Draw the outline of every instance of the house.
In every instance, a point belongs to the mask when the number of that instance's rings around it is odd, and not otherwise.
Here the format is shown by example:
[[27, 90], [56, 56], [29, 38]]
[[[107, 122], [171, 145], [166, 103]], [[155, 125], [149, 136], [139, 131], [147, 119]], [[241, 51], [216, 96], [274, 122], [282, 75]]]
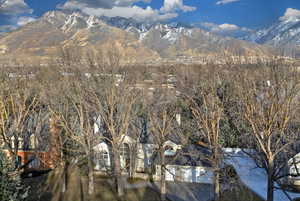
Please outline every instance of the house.
[[[42, 170], [49, 169], [50, 167], [49, 160], [50, 162], [50, 153], [44, 150], [40, 149], [41, 148], [37, 143], [34, 135], [33, 134], [28, 137], [19, 137], [17, 141], [13, 135], [10, 139], [12, 148], [13, 149], [15, 149], [15, 142], [18, 141], [18, 148], [17, 152], [16, 165], [19, 167], [26, 165], [25, 169], [37, 169]], [[1, 147], [2, 151], [9, 157], [11, 153], [6, 145], [3, 143]]]
[[[191, 183], [196, 183], [213, 184], [213, 171], [211, 166], [209, 162], [205, 159], [210, 153], [206, 148], [195, 145], [188, 145], [176, 151], [176, 154], [165, 154], [166, 166], [166, 181], [175, 181]], [[155, 171], [154, 180], [160, 180], [161, 171], [161, 167], [158, 161], [155, 166]]]
[[[213, 172], [209, 163], [201, 159], [203, 155], [203, 151], [208, 151], [205, 149], [196, 148], [196, 145], [186, 147], [182, 148], [182, 145], [178, 145], [174, 141], [169, 140], [165, 142], [166, 151], [165, 149], [166, 164], [166, 181], [176, 181], [194, 183], [200, 183], [213, 184]], [[154, 180], [160, 180], [160, 174], [161, 168], [159, 164], [159, 155], [156, 153], [157, 145], [153, 144], [137, 142], [129, 136], [124, 136], [124, 142], [120, 149], [121, 153], [120, 155], [121, 167], [123, 173], [129, 173], [129, 170], [134, 170], [135, 173], [143, 174], [147, 175], [152, 173]], [[93, 148], [95, 168], [96, 171], [110, 171], [113, 164], [113, 155], [111, 147], [108, 142], [102, 141]], [[133, 155], [134, 147], [136, 146], [135, 155]], [[194, 153], [191, 155], [184, 153]]]
[[300, 153], [299, 153], [295, 155], [295, 156], [288, 160], [288, 175], [287, 182], [288, 184], [293, 186], [297, 188], [298, 190], [300, 187]]
[[[113, 154], [111, 146], [109, 142], [104, 140], [103, 139], [100, 143], [93, 147], [94, 157], [95, 170], [102, 171], [109, 171], [113, 165]], [[120, 148], [120, 161], [121, 169], [126, 172], [131, 169], [132, 151], [133, 147], [135, 143], [135, 141], [132, 137], [128, 136], [124, 136], [122, 139], [122, 144]]]
[[58, 125], [57, 127], [57, 122], [53, 119], [49, 118], [49, 121], [44, 124], [38, 133], [33, 133], [30, 129], [30, 124], [26, 131], [16, 139], [13, 135], [7, 137], [8, 143], [4, 143], [0, 137], [0, 147], [1, 151], [5, 153], [8, 157], [12, 154], [8, 146], [9, 142], [13, 152], [17, 145], [17, 152], [16, 165], [20, 167], [23, 166], [25, 170], [44, 170], [53, 169], [61, 161], [57, 159], [61, 156], [60, 155], [59, 139], [60, 129]]

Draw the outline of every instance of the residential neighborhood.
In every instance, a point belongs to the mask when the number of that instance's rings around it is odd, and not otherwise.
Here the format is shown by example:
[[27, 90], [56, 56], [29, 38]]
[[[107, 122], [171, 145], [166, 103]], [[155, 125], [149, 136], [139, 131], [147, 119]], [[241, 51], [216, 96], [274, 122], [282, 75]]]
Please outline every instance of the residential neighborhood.
[[94, 0], [0, 0], [0, 201], [300, 201], [300, 0]]
[[[200, 67], [186, 66], [173, 71], [148, 73], [145, 77], [140, 76], [132, 77], [136, 70], [117, 74], [100, 72], [96, 73], [77, 72], [71, 73], [58, 73], [54, 83], [52, 78], [45, 77], [42, 69], [30, 72], [31, 76], [21, 76], [4, 73], [3, 91], [1, 97], [1, 151], [6, 159], [11, 162], [11, 169], [22, 178], [22, 182], [31, 181], [31, 185], [39, 181], [50, 182], [57, 186], [55, 195], [50, 200], [59, 198], [69, 200], [75, 192], [84, 197], [94, 197], [100, 189], [99, 182], [107, 186], [111, 185], [119, 197], [126, 196], [128, 191], [138, 189], [155, 192], [159, 200], [224, 200], [228, 195], [233, 199], [245, 196], [252, 200], [268, 200], [271, 183], [273, 200], [277, 201], [300, 198], [298, 191], [300, 178], [298, 171], [299, 166], [298, 121], [298, 71], [294, 71], [292, 67], [279, 68], [283, 82], [276, 80], [278, 73], [267, 68], [261, 70], [261, 75], [251, 74], [242, 67], [238, 70], [239, 76], [234, 78], [222, 67], [218, 67], [219, 71], [206, 71]], [[26, 193], [34, 197], [33, 190], [37, 187], [31, 186]], [[36, 90], [41, 87], [46, 87], [45, 82], [49, 88], [42, 92]], [[42, 197], [49, 190], [40, 187]], [[276, 144], [269, 147], [270, 140]], [[232, 79], [238, 82], [231, 86]], [[268, 175], [268, 171], [273, 171], [272, 176]], [[277, 121], [268, 119], [270, 115]], [[55, 87], [59, 82], [61, 87]]]

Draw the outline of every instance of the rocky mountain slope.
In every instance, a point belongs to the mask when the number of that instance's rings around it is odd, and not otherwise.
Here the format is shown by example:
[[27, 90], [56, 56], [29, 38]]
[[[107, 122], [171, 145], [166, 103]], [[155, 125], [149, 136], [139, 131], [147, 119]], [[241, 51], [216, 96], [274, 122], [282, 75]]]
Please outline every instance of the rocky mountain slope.
[[257, 31], [256, 33], [246, 37], [245, 39], [261, 44], [268, 44], [277, 46], [286, 44], [291, 43], [295, 44], [300, 45], [300, 19], [291, 17], [285, 20], [280, 21], [271, 26], [271, 27]]
[[164, 24], [156, 23], [143, 23], [130, 19], [115, 17], [114, 18], [89, 16], [77, 12], [69, 13], [58, 11], [52, 11], [47, 13], [39, 19], [24, 26], [17, 30], [5, 35], [0, 38], [0, 54], [5, 55], [17, 54], [25, 56], [49, 58], [60, 54], [62, 48], [71, 47], [77, 51], [80, 51], [80, 55], [84, 55], [89, 51], [95, 52], [116, 50], [125, 60], [133, 62], [151, 60], [182, 58], [198, 58], [208, 56], [225, 55], [259, 55], [266, 56], [270, 55], [268, 49], [261, 46], [230, 38], [218, 36], [203, 30], [179, 23]]
[[277, 22], [271, 26], [267, 28], [260, 30], [259, 30], [255, 33], [245, 37], [244, 39], [248, 41], [254, 42], [259, 44], [275, 46], [281, 50], [283, 54], [287, 54], [287, 56], [293, 56], [289, 54], [294, 54], [294, 56], [300, 56], [300, 17], [291, 16], [286, 18], [282, 18]]

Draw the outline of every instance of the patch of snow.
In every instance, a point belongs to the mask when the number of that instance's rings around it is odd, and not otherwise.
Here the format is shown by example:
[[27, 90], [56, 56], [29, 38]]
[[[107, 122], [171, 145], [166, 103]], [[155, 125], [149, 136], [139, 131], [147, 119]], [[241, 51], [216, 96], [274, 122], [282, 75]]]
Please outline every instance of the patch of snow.
[[96, 26], [100, 24], [100, 20], [98, 19], [94, 16], [90, 16], [87, 21], [87, 26], [88, 24], [87, 28], [95, 27]]
[[[267, 175], [265, 170], [261, 168], [258, 168], [254, 160], [248, 156], [240, 149], [224, 149], [225, 153], [228, 155], [225, 160], [225, 163], [232, 166], [236, 171], [240, 179], [243, 183], [246, 186], [258, 195], [265, 200], [267, 200]], [[289, 201], [289, 199], [282, 190], [278, 189], [274, 191], [274, 201]], [[290, 197], [294, 199], [300, 197], [300, 193], [287, 192]], [[276, 187], [278, 187], [278, 184], [275, 184]]]

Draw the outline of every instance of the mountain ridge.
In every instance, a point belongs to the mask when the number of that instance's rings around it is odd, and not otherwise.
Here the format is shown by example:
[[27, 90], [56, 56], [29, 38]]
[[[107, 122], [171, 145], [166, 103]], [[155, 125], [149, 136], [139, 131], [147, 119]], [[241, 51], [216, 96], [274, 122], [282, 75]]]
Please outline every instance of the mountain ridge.
[[[270, 26], [263, 29], [261, 29], [257, 31], [253, 34], [251, 34], [241, 39], [246, 40], [252, 42], [258, 43], [258, 44], [274, 46], [275, 47], [284, 52], [281, 53], [283, 54], [287, 54], [287, 56], [294, 56], [299, 57], [300, 55], [300, 18], [291, 16], [291, 17], [278, 19], [278, 21]], [[291, 55], [291, 48], [293, 52], [293, 55]]]
[[197, 28], [181, 23], [144, 23], [131, 19], [119, 17], [103, 17], [90, 16], [77, 12], [49, 11], [40, 18], [0, 38], [0, 54], [8, 54], [15, 53], [45, 57], [57, 54], [60, 48], [76, 46], [83, 52], [105, 50], [112, 48], [117, 49], [122, 55], [128, 59], [132, 57], [132, 61], [144, 60], [177, 59], [180, 57], [193, 59], [208, 56], [227, 55], [258, 56], [269, 56], [271, 55], [268, 49], [262, 46], [231, 38], [219, 36]]

